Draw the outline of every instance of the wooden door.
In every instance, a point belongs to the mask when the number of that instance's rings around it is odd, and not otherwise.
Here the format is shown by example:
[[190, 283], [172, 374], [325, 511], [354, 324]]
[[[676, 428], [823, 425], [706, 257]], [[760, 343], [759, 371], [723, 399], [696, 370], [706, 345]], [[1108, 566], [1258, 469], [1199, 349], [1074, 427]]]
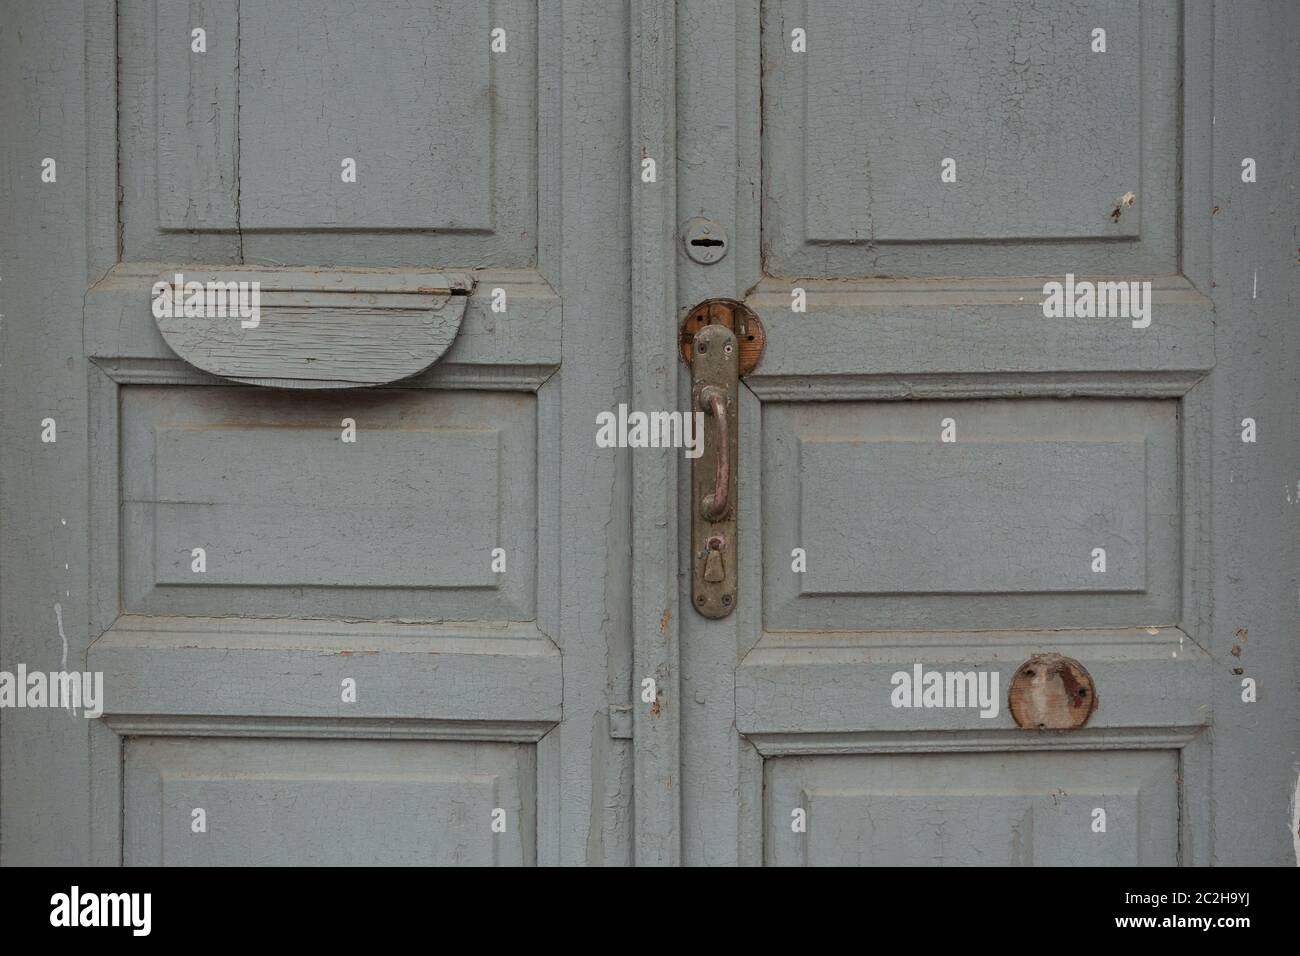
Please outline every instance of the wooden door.
[[[1276, 623], [1294, 616], [1275, 599], [1215, 616], [1215, 600], [1236, 588], [1238, 567], [1281, 583], [1270, 562], [1295, 548], [1293, 532], [1242, 537], [1237, 481], [1256, 481], [1291, 453], [1275, 444], [1267, 467], [1240, 435], [1248, 404], [1224, 370], [1263, 361], [1281, 383], [1289, 359], [1248, 358], [1244, 326], [1279, 344], [1294, 265], [1237, 230], [1231, 254], [1209, 239], [1225, 209], [1275, 225], [1258, 184], [1243, 183], [1241, 158], [1272, 148], [1277, 189], [1295, 132], [1243, 142], [1212, 132], [1211, 61], [1220, 94], [1244, 110], [1238, 83], [1218, 76], [1223, 58], [1285, 56], [1267, 37], [1272, 19], [1294, 20], [1278, 6], [1230, 12], [1201, 3], [1095, 3], [1041, 7], [768, 0], [730, 5], [677, 5], [676, 222], [705, 217], [729, 236], [724, 257], [702, 264], [676, 246], [676, 317], [714, 295], [743, 299], [765, 326], [766, 352], [740, 392], [736, 611], [717, 621], [692, 611], [690, 464], [676, 469], [677, 671], [672, 676], [682, 760], [680, 830], [661, 837], [690, 864], [1189, 864], [1221, 859], [1285, 860], [1292, 848], [1257, 821], [1218, 821], [1236, 835], [1211, 845], [1213, 797], [1239, 792], [1245, 781], [1211, 776], [1225, 738], [1250, 748], [1271, 792], [1248, 798], [1282, 817], [1294, 783], [1283, 755], [1264, 752], [1252, 736], [1270, 713], [1280, 734], [1295, 700], [1277, 680], [1272, 703], [1246, 700], [1245, 680], [1269, 680], [1242, 662], [1246, 615]], [[1009, 708], [1013, 677], [1033, 684], [1039, 654], [1068, 657], [1092, 678], [1056, 704], [1089, 718], [1078, 730], [1042, 730], [1036, 709], [1022, 729]], [[1134, 301], [1083, 305], [1084, 285], [1123, 281]], [[1246, 284], [1257, 258], [1279, 284], [1269, 306]], [[689, 402], [689, 371], [678, 369], [678, 404]], [[1073, 681], [1050, 659], [1039, 680]], [[1050, 299], [1069, 290], [1074, 309], [1057, 311]], [[1282, 411], [1259, 393], [1252, 407]], [[1268, 660], [1290, 660], [1293, 641]]]
[[[6, 271], [7, 423], [57, 418], [57, 444], [35, 444], [24, 469], [6, 469], [5, 659], [57, 665], [56, 612], [69, 663], [105, 674], [104, 716], [92, 721], [51, 710], [5, 713], [4, 819], [8, 862], [197, 863], [626, 863], [629, 846], [605, 820], [627, 814], [628, 741], [609, 734], [610, 689], [627, 685], [624, 622], [618, 611], [628, 564], [616, 527], [625, 472], [614, 455], [593, 455], [591, 410], [614, 404], [626, 345], [627, 283], [626, 17], [615, 8], [524, 0], [381, 4], [126, 0], [26, 5], [5, 13], [7, 81], [22, 91], [11, 133], [41, 156], [11, 155], [16, 206]], [[260, 321], [155, 316], [155, 282], [259, 281]], [[40, 157], [58, 157], [57, 181], [42, 184]]]

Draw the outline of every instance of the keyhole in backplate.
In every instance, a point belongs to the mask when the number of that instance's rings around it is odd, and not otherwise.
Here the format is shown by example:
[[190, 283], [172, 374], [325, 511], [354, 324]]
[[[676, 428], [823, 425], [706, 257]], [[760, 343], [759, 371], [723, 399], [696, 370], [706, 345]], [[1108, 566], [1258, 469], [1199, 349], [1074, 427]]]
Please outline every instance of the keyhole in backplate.
[[705, 237], [690, 239], [690, 245], [697, 247], [719, 247], [726, 244], [720, 239]]

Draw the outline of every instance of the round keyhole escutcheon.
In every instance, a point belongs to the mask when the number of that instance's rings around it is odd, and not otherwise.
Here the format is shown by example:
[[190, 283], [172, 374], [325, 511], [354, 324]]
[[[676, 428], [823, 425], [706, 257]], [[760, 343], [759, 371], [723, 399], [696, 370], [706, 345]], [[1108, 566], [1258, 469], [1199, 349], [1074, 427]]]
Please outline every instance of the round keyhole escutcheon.
[[683, 240], [686, 253], [694, 261], [701, 264], [713, 264], [725, 257], [728, 246], [727, 234], [724, 228], [716, 222], [708, 219], [698, 217], [690, 220], [685, 224], [683, 231]]

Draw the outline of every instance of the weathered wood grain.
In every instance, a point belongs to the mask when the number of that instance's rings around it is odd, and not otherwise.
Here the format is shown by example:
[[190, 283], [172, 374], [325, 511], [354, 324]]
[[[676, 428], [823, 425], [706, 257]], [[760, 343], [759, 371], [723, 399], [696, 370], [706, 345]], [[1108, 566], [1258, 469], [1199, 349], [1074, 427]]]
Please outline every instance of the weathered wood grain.
[[389, 384], [427, 369], [448, 350], [458, 331], [474, 281], [469, 275], [432, 273], [281, 270], [244, 268], [183, 271], [184, 283], [258, 284], [260, 305], [254, 328], [230, 305], [221, 316], [178, 315], [184, 293], [170, 273], [156, 279], [172, 289], [173, 314], [156, 319], [165, 342], [178, 356], [200, 369], [238, 382], [253, 383], [274, 380], [279, 387], [332, 388]]

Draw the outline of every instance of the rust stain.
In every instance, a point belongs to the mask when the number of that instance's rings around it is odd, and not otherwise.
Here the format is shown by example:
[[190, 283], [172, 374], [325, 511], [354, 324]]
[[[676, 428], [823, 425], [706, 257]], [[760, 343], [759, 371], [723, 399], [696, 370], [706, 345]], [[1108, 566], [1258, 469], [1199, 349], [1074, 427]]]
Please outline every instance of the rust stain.
[[666, 635], [670, 617], [670, 611], [666, 608], [661, 616], [660, 629], [660, 633], [661, 637]]
[[1236, 629], [1235, 636], [1238, 641], [1245, 643], [1248, 637], [1248, 629], [1243, 627]]
[[694, 337], [697, 332], [709, 325], [720, 324], [728, 328], [737, 336], [739, 350], [739, 373], [742, 377], [753, 371], [761, 360], [765, 345], [766, 335], [761, 319], [740, 301], [727, 299], [708, 299], [693, 307], [682, 322], [679, 333], [679, 348], [682, 361], [690, 367]]
[[1092, 678], [1080, 662], [1058, 654], [1043, 654], [1032, 657], [1019, 668], [1013, 677], [1009, 694], [1009, 708], [1018, 727], [1031, 729], [1075, 729], [1086, 724], [1097, 705], [1097, 696]]
[[651, 707], [651, 714], [653, 718], [658, 719], [660, 715], [661, 707], [659, 699], [657, 697]]

